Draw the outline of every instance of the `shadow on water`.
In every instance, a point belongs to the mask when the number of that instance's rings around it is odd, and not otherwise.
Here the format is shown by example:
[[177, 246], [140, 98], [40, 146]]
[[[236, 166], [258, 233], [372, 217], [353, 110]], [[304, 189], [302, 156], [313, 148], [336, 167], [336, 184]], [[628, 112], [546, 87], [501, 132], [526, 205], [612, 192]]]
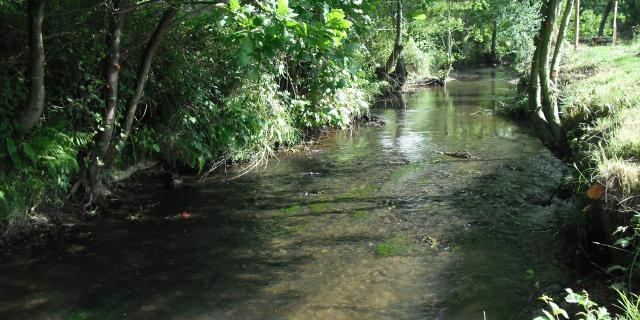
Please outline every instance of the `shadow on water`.
[[[153, 194], [144, 185], [131, 194], [145, 194], [156, 205], [121, 209], [116, 218], [108, 218], [91, 229], [64, 238], [43, 248], [3, 253], [0, 265], [0, 319], [457, 319], [495, 319], [525, 318], [523, 308], [539, 289], [564, 282], [569, 273], [551, 249], [557, 238], [557, 215], [569, 207], [551, 197], [559, 182], [562, 166], [539, 142], [513, 123], [491, 114], [498, 101], [509, 98], [511, 86], [493, 70], [477, 70], [460, 74], [444, 88], [428, 88], [406, 97], [407, 109], [379, 109], [374, 112], [384, 118], [387, 126], [342, 132], [326, 137], [311, 154], [271, 161], [268, 169], [225, 183], [216, 178], [179, 189]], [[474, 160], [451, 158], [440, 153], [465, 150], [479, 158]], [[179, 215], [184, 210], [192, 214], [187, 220]]]

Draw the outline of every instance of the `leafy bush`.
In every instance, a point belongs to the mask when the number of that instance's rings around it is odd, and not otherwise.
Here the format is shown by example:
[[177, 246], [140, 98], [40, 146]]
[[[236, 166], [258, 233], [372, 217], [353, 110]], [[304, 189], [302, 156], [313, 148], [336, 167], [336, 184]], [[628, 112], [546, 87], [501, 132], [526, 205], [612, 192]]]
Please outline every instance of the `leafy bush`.
[[[622, 313], [619, 315], [613, 315], [604, 307], [600, 306], [595, 302], [590, 299], [587, 292], [577, 293], [570, 289], [566, 289], [567, 294], [564, 299], [567, 304], [579, 306], [582, 310], [575, 315], [575, 319], [580, 320], [635, 320], [640, 318], [640, 300], [638, 296], [631, 293], [627, 293], [616, 290], [619, 296], [618, 307]], [[544, 295], [539, 299], [546, 304], [549, 310], [542, 309], [544, 315], [536, 317], [534, 320], [549, 320], [570, 319], [568, 312], [555, 303], [551, 297]]]

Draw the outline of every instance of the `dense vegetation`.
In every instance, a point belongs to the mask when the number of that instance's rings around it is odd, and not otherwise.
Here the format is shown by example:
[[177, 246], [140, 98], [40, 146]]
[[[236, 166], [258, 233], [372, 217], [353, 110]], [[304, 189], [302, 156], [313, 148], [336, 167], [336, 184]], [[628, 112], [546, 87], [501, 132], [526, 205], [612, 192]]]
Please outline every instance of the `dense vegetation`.
[[[508, 107], [526, 116], [546, 146], [578, 168], [581, 192], [588, 188], [590, 198], [600, 199], [604, 190], [609, 195], [604, 203], [611, 212], [624, 212], [623, 218], [614, 219], [615, 245], [627, 252], [618, 280], [632, 290], [638, 267], [640, 186], [639, 90], [637, 45], [640, 5], [636, 1], [578, 0], [511, 1], [507, 0], [378, 0], [270, 1], [104, 0], [78, 1], [0, 1], [0, 98], [0, 220], [5, 228], [13, 223], [58, 210], [65, 202], [76, 201], [88, 212], [107, 207], [114, 172], [148, 160], [164, 162], [176, 170], [202, 174], [233, 163], [250, 163], [249, 168], [284, 148], [293, 147], [311, 133], [324, 127], [346, 128], [365, 115], [377, 94], [401, 91], [404, 82], [429, 77], [445, 79], [454, 66], [476, 63], [504, 64], [522, 75], [520, 103]], [[587, 44], [599, 45], [619, 41], [631, 43], [586, 48]], [[579, 52], [569, 49], [581, 42]]]
[[295, 145], [308, 133], [321, 126], [344, 127], [367, 112], [372, 97], [383, 89], [381, 81], [393, 82], [383, 73], [392, 74], [399, 57], [410, 78], [428, 76], [445, 77], [454, 61], [492, 60], [523, 65], [529, 56], [530, 40], [536, 21], [537, 3], [514, 4], [509, 1], [452, 2], [442, 1], [278, 1], [213, 3], [194, 1], [4, 1], [1, 5], [1, 37], [2, 115], [0, 218], [19, 217], [48, 205], [58, 208], [69, 193], [93, 205], [103, 203], [110, 190], [103, 183], [109, 181], [110, 171], [146, 160], [162, 160], [180, 170], [189, 169], [199, 173], [234, 162], [256, 162], [272, 154], [276, 149]]

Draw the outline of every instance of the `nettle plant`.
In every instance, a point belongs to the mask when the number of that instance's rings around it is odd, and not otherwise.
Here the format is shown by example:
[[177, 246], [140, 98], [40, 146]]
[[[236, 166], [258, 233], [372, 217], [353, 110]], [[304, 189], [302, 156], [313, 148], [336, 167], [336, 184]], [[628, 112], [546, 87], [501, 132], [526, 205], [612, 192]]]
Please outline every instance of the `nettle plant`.
[[[640, 301], [637, 295], [616, 290], [619, 296], [618, 307], [621, 311], [621, 315], [614, 315], [609, 312], [606, 307], [600, 306], [595, 302], [590, 299], [588, 293], [584, 291], [577, 293], [570, 289], [565, 289], [567, 294], [564, 299], [567, 304], [577, 306], [581, 309], [573, 319], [584, 320], [629, 320], [640, 319]], [[544, 294], [540, 299], [547, 305], [547, 309], [542, 310], [543, 315], [535, 318], [534, 320], [550, 320], [571, 319], [567, 311], [554, 302], [552, 298]]]

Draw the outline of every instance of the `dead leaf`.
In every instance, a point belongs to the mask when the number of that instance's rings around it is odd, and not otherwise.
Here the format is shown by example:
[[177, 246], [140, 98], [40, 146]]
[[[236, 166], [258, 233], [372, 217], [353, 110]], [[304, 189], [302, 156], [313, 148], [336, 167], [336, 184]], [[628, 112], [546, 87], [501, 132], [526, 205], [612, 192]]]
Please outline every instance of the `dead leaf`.
[[597, 182], [596, 182], [588, 189], [587, 194], [587, 195], [590, 199], [597, 200], [601, 198], [603, 193], [604, 193], [605, 189], [603, 185]]

